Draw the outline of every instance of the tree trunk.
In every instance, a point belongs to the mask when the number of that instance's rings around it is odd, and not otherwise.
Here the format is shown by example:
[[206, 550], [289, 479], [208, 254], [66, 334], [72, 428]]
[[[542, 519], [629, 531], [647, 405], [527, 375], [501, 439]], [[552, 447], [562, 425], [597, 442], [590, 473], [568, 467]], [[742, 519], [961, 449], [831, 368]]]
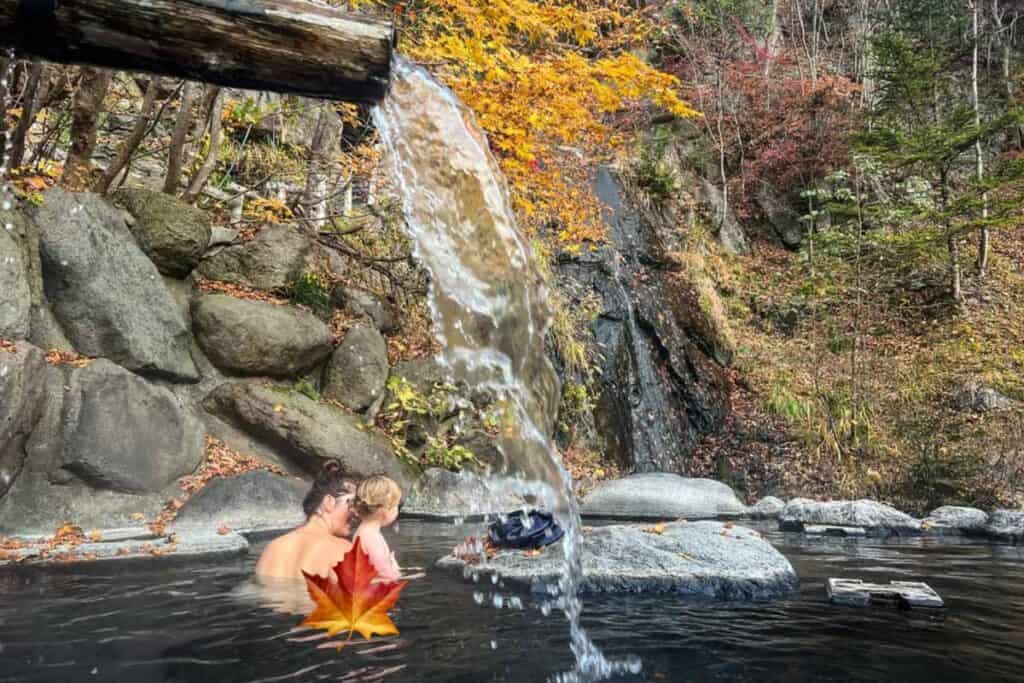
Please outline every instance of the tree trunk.
[[144, 138], [152, 123], [152, 116], [160, 89], [160, 77], [154, 77], [150, 81], [145, 92], [138, 118], [129, 136], [120, 147], [117, 157], [109, 164], [101, 179], [97, 183], [95, 191], [100, 194], [106, 194], [116, 177], [128, 164], [132, 156]]
[[[980, 104], [978, 78], [979, 56], [979, 8], [980, 0], [969, 0], [969, 5], [973, 10], [972, 34], [973, 40], [972, 75], [972, 98], [975, 126], [980, 132], [981, 124]], [[987, 221], [989, 216], [988, 193], [982, 193], [982, 219], [983, 223], [979, 231], [979, 242], [977, 258], [977, 267], [980, 278], [984, 278], [988, 267], [990, 235]], [[975, 141], [976, 167], [976, 173], [979, 184], [983, 183], [985, 175], [985, 169], [982, 143], [980, 137]]]
[[177, 116], [168, 153], [167, 172], [162, 192], [169, 194], [176, 194], [179, 189], [183, 154], [188, 132], [192, 121], [192, 108], [196, 91], [196, 85], [191, 82], [186, 82], [182, 90], [180, 107]]
[[42, 64], [32, 64], [28, 71], [28, 76], [22, 102], [22, 113], [13, 137], [8, 168], [13, 169], [20, 167], [23, 161], [27, 136], [35, 118], [40, 98], [40, 85], [44, 68]]
[[223, 91], [218, 86], [213, 94], [213, 98], [208, 111], [209, 131], [209, 147], [207, 155], [192, 181], [184, 196], [184, 200], [193, 204], [198, 198], [216, 166], [218, 159], [222, 133], [221, 113], [223, 108]]
[[61, 0], [52, 10], [44, 3], [29, 4], [21, 0], [0, 0], [0, 45], [13, 47], [23, 56], [32, 56], [55, 62], [85, 64], [123, 70], [137, 70], [238, 88], [297, 93], [312, 97], [356, 101], [377, 101], [387, 92], [395, 33], [390, 23], [302, 0]]
[[82, 69], [81, 79], [74, 98], [70, 133], [71, 143], [62, 178], [64, 184], [74, 188], [81, 188], [88, 185], [88, 177], [91, 167], [91, 157], [96, 143], [98, 118], [102, 110], [102, 105], [111, 81], [111, 71], [87, 67]]

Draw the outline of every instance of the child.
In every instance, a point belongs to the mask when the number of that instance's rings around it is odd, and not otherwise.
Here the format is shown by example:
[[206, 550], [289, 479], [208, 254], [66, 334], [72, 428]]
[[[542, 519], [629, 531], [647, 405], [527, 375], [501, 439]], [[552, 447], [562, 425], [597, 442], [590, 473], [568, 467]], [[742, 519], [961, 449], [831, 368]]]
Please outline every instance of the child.
[[353, 503], [353, 507], [361, 522], [353, 540], [361, 538], [361, 545], [381, 579], [385, 581], [395, 581], [401, 577], [401, 571], [395, 558], [381, 532], [381, 528], [391, 525], [398, 518], [398, 507], [403, 494], [397, 483], [388, 477], [378, 475], [369, 477], [362, 481], [357, 488]]

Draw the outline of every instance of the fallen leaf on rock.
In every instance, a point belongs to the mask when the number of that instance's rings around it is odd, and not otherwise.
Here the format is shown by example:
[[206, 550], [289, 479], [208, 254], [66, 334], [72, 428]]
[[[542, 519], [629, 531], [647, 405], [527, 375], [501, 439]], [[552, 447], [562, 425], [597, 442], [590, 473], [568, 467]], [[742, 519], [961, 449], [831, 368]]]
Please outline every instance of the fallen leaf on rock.
[[[407, 582], [373, 582], [379, 576], [361, 546], [361, 541], [357, 538], [354, 546], [333, 569], [336, 582], [327, 577], [312, 576], [303, 572], [310, 597], [316, 604], [314, 611], [303, 621], [302, 625], [327, 631], [329, 638], [346, 631], [348, 640], [356, 631], [369, 641], [373, 635], [398, 635], [398, 630], [387, 614], [396, 602]], [[343, 647], [345, 643], [338, 643], [337, 648]]]
[[645, 533], [660, 535], [664, 534], [665, 530], [665, 523], [659, 523], [651, 527], [641, 529]]
[[734, 524], [731, 522], [725, 522], [722, 526], [726, 529], [730, 529], [734, 527]]
[[230, 533], [232, 529], [228, 526], [226, 525], [222, 525], [217, 529], [217, 533], [221, 535], [226, 535]]
[[142, 513], [137, 513], [139, 512], [131, 514], [131, 519], [135, 521], [141, 521], [145, 520], [145, 515]]
[[526, 557], [537, 557], [543, 554], [543, 549], [530, 549], [523, 552]]
[[98, 542], [102, 541], [102, 533], [98, 529], [94, 529], [89, 532], [88, 537], [90, 541], [94, 542]]
[[285, 412], [286, 408], [281, 404], [275, 404], [272, 410], [276, 413], [281, 413]]
[[0, 349], [4, 350], [10, 353], [17, 353], [17, 348], [14, 342], [7, 339], [0, 339]]
[[695, 561], [695, 558], [694, 558], [686, 553], [680, 552], [678, 553], [677, 553], [679, 557], [687, 561]]

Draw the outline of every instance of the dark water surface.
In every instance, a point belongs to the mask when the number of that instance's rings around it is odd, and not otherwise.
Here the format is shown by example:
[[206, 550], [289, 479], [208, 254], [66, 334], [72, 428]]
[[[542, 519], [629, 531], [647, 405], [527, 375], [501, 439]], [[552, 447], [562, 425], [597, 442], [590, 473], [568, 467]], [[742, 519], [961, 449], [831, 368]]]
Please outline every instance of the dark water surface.
[[[558, 611], [543, 617], [531, 598], [489, 584], [474, 585], [430, 565], [456, 541], [476, 529], [404, 521], [394, 545], [404, 566], [424, 565], [428, 577], [410, 583], [392, 615], [402, 635], [336, 650], [316, 648], [322, 641], [294, 642], [309, 633], [291, 632], [302, 618], [277, 611], [246, 582], [255, 556], [209, 565], [114, 571], [94, 567], [87, 573], [0, 575], [0, 683], [30, 681], [209, 682], [344, 681], [540, 681], [571, 666], [566, 623]], [[584, 625], [608, 656], [640, 655], [644, 671], [632, 681], [895, 681], [909, 683], [1024, 681], [1024, 548], [959, 540], [807, 540], [797, 535], [769, 532], [770, 539], [792, 560], [803, 586], [791, 599], [756, 605], [698, 603], [674, 597], [591, 596], [585, 601]], [[824, 580], [831, 575], [876, 580], [926, 580], [945, 598], [948, 608], [941, 613], [836, 607], [825, 601]], [[513, 595], [522, 599], [522, 610], [508, 605]], [[494, 594], [503, 596], [503, 607], [494, 607]]]

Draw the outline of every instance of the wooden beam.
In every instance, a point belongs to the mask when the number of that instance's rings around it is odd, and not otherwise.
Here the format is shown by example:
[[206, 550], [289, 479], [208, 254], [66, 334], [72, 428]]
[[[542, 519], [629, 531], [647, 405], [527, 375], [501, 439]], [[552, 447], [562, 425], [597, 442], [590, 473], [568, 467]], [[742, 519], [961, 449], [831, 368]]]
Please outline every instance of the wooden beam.
[[149, 72], [239, 88], [283, 92], [318, 98], [352, 101], [377, 101], [383, 97], [388, 87], [395, 33], [391, 23], [299, 0], [0, 0], [0, 46], [13, 47], [20, 57], [64, 63], [88, 64], [112, 69]]

